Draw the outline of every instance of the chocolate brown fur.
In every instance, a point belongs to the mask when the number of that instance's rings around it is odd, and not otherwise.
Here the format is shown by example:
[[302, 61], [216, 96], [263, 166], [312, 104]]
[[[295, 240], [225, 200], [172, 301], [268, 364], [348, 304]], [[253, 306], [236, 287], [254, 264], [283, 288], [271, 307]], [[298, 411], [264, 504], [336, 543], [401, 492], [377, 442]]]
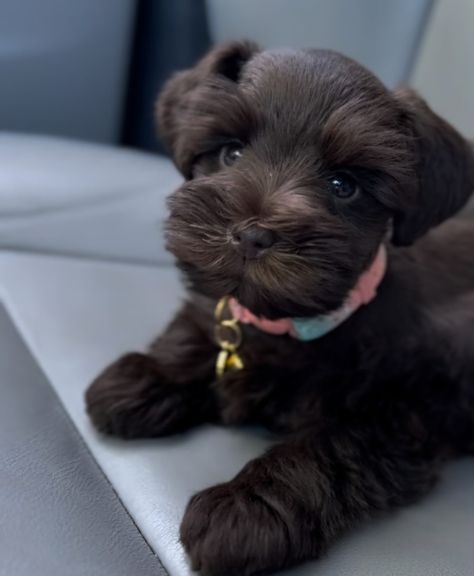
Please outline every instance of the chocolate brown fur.
[[[429, 231], [460, 210], [474, 189], [474, 155], [468, 143], [411, 91], [390, 92], [363, 67], [337, 54], [319, 50], [262, 52], [251, 43], [232, 43], [212, 51], [194, 69], [175, 75], [164, 89], [156, 109], [162, 134], [187, 181], [171, 195], [168, 241], [189, 286], [189, 301], [146, 354], [132, 353], [121, 358], [98, 377], [87, 392], [88, 411], [98, 430], [128, 438], [168, 435], [208, 421], [226, 425], [261, 424], [281, 434], [281, 442], [248, 465], [232, 480], [193, 496], [181, 525], [181, 539], [195, 568], [210, 576], [241, 576], [279, 569], [321, 555], [340, 534], [379, 512], [416, 501], [433, 486], [443, 460], [474, 452], [474, 229], [471, 223], [455, 219]], [[229, 293], [254, 312], [271, 318], [313, 316], [338, 308], [391, 230], [388, 270], [376, 298], [327, 336], [305, 343], [286, 336], [271, 336], [246, 325], [241, 353], [246, 368], [215, 379], [214, 364], [218, 350], [214, 342], [212, 310], [217, 299]], [[236, 252], [231, 233], [256, 223], [275, 232], [276, 243], [256, 260], [245, 260]], [[340, 172], [352, 175], [361, 190], [352, 200], [337, 199], [328, 188], [328, 177]], [[230, 168], [219, 163], [219, 149], [230, 140], [243, 143], [243, 156]]]

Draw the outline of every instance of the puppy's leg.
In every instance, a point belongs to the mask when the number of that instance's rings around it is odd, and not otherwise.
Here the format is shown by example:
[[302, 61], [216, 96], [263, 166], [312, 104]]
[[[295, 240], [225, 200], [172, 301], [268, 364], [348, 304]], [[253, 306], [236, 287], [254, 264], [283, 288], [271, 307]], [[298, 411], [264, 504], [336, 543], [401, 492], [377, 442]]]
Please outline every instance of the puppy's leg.
[[214, 401], [209, 389], [213, 374], [216, 349], [205, 327], [206, 316], [188, 304], [178, 314], [162, 336], [151, 346], [149, 354], [131, 353], [124, 355], [104, 370], [94, 381], [86, 392], [87, 410], [95, 426], [102, 432], [129, 438], [138, 437], [150, 437], [173, 434], [214, 418], [215, 412]]
[[404, 424], [393, 421], [390, 426], [381, 421], [345, 430], [338, 429], [317, 433], [307, 432], [269, 450], [264, 456], [252, 461], [231, 481], [205, 490], [195, 495], [188, 505], [181, 527], [181, 539], [191, 558], [193, 568], [208, 576], [243, 576], [280, 569], [307, 559], [319, 557], [337, 536], [376, 512], [412, 502], [429, 490], [435, 480], [438, 466], [437, 461], [420, 438], [420, 429], [416, 420]]

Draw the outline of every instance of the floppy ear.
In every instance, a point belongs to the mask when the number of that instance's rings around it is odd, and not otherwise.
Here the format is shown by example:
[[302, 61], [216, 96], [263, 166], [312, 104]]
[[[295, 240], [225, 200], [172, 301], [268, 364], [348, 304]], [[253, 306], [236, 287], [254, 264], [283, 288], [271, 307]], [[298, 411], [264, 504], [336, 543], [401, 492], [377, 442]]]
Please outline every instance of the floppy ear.
[[411, 90], [405, 89], [395, 92], [395, 96], [403, 108], [402, 116], [406, 122], [409, 134], [412, 139], [412, 150], [415, 157], [415, 169], [417, 180], [415, 197], [409, 199], [396, 215], [394, 220], [393, 243], [397, 245], [408, 245], [427, 232], [430, 228], [439, 224], [460, 210], [467, 201], [474, 190], [474, 148], [453, 127], [434, 113], [422, 98]]
[[189, 112], [193, 105], [196, 91], [202, 84], [215, 78], [220, 78], [233, 82], [238, 82], [243, 67], [250, 58], [259, 51], [258, 46], [252, 42], [242, 41], [224, 44], [210, 51], [194, 68], [181, 72], [176, 73], [165, 85], [158, 99], [156, 107], [156, 117], [159, 131], [165, 144], [172, 156], [175, 163], [186, 178], [190, 178], [192, 168], [190, 159], [186, 152], [187, 129], [192, 118]]

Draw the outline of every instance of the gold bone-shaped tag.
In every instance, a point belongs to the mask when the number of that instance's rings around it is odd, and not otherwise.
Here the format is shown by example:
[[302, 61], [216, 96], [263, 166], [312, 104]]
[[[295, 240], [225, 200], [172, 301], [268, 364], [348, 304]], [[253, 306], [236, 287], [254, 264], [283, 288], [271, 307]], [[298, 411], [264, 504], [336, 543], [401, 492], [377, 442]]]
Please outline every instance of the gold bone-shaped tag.
[[239, 370], [243, 368], [243, 364], [242, 360], [239, 355], [235, 352], [230, 352], [224, 349], [219, 352], [216, 363], [216, 375], [221, 378], [227, 370]]

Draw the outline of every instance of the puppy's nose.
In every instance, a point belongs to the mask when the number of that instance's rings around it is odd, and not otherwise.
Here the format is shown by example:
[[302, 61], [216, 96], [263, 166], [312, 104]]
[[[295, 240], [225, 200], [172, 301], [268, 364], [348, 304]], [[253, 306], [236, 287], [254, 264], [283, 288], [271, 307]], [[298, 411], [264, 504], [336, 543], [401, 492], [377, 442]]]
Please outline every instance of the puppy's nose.
[[255, 259], [266, 249], [270, 248], [274, 244], [276, 237], [274, 233], [270, 230], [254, 225], [247, 228], [237, 231], [233, 235], [233, 239], [240, 254], [248, 259]]

